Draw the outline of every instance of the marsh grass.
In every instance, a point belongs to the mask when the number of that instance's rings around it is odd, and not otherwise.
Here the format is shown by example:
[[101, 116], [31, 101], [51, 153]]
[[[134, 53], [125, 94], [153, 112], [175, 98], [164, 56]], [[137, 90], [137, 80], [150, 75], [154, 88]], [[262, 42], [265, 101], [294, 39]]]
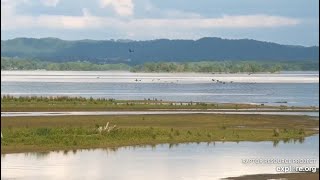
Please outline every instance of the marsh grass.
[[[193, 102], [171, 102], [154, 99], [152, 100], [148, 99], [144, 100], [120, 100], [101, 98], [90, 98], [78, 97], [56, 96], [43, 97], [31, 96], [24, 96], [16, 97], [8, 95], [3, 95], [1, 98], [1, 111], [76, 111], [119, 110], [139, 110], [162, 109], [228, 109], [232, 109], [255, 108], [274, 108], [285, 111], [286, 107], [281, 107], [275, 106], [275, 107], [263, 105], [237, 104], [228, 103], [222, 104], [209, 103]], [[318, 108], [312, 108], [312, 111], [318, 111]], [[294, 108], [310, 108], [308, 107], [289, 107]]]
[[[194, 142], [229, 141], [262, 141], [266, 140], [275, 141], [283, 141], [287, 142], [293, 140], [297, 142], [303, 142], [303, 138], [319, 132], [311, 129], [319, 126], [319, 121], [312, 120], [306, 116], [281, 116], [259, 115], [207, 115], [197, 114], [195, 115], [146, 115], [142, 116], [138, 115], [134, 116], [70, 116], [48, 117], [3, 117], [1, 120], [1, 130], [4, 136], [1, 142], [1, 147], [2, 153], [33, 151], [39, 151], [90, 148], [107, 147], [115, 147], [131, 145], [169, 143]], [[118, 129], [108, 132], [98, 132], [96, 128], [108, 122], [117, 125]], [[277, 136], [274, 135], [276, 130]]]

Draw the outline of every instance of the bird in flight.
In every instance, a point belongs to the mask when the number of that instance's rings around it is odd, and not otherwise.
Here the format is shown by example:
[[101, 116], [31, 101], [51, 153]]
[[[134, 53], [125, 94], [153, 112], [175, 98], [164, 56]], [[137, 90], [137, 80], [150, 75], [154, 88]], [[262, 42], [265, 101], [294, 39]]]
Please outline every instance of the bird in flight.
[[130, 50], [129, 48], [129, 52], [132, 53], [135, 51], [131, 49]]

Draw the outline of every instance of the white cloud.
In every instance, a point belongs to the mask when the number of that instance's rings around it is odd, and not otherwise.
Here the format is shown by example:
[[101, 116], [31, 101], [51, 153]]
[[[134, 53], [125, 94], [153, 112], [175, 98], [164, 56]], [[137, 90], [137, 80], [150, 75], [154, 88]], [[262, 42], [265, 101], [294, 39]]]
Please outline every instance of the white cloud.
[[201, 15], [196, 13], [188, 12], [177, 10], [166, 10], [168, 11], [163, 11], [165, 16], [169, 18], [202, 18], [202, 16]]
[[60, 0], [42, 0], [41, 2], [46, 6], [53, 6], [54, 7], [58, 5], [56, 4], [58, 4]]
[[82, 9], [83, 15], [81, 16], [74, 16], [52, 15], [30, 16], [23, 16], [15, 14], [6, 14], [11, 16], [0, 17], [2, 18], [1, 23], [1, 30], [20, 29], [44, 28], [55, 29], [77, 29], [92, 28], [96, 28], [101, 27], [101, 19], [97, 17], [91, 16], [87, 9]]
[[143, 9], [147, 12], [158, 15], [162, 17], [171, 18], [199, 18], [203, 17], [201, 15], [197, 13], [184, 11], [177, 9], [161, 9], [157, 7], [156, 7], [148, 0], [143, 0]]
[[1, 29], [2, 29], [3, 24], [5, 21], [14, 20], [13, 17], [15, 17], [15, 9], [17, 5], [17, 4], [21, 3], [20, 1], [12, 0], [1, 0]]
[[[104, 17], [92, 15], [85, 7], [81, 16], [53, 15], [42, 15], [38, 16], [17, 14], [15, 10], [18, 4], [27, 2], [27, 0], [1, 0], [2, 9], [1, 14], [1, 30], [5, 32], [12, 30], [21, 30], [21, 31], [38, 29], [59, 30], [77, 30], [81, 31], [107, 29], [114, 31], [124, 36], [123, 38], [138, 38], [153, 37], [151, 38], [190, 37], [201, 36], [201, 32], [211, 32], [220, 28], [232, 29], [251, 28], [270, 28], [297, 25], [301, 23], [300, 19], [278, 16], [274, 16], [261, 14], [237, 16], [225, 15], [220, 17], [210, 18], [203, 17], [197, 14], [181, 11], [166, 11], [164, 17], [160, 18], [137, 18], [129, 17], [124, 19], [115, 17]], [[119, 7], [123, 6], [127, 7], [119, 11], [119, 15], [129, 15], [133, 9], [133, 5], [131, 0], [117, 1], [103, 0], [107, 5], [120, 3], [112, 6]], [[126, 6], [121, 4], [132, 4], [132, 5]]]
[[[26, 16], [14, 15], [14, 17], [7, 17], [7, 19], [3, 21], [2, 29], [29, 28], [37, 27], [46, 28], [58, 28], [56, 29], [72, 28], [76, 29], [81, 28], [97, 28], [112, 27], [122, 29], [134, 29], [138, 28], [145, 29], [159, 28], [172, 29], [203, 29], [226, 28], [261, 28], [276, 27], [296, 25], [300, 23], [299, 19], [290, 18], [278, 16], [258, 15], [234, 16], [224, 16], [216, 18], [203, 18], [199, 17], [189, 18], [177, 18], [173, 19], [169, 18], [157, 19], [148, 18], [123, 20], [116, 18], [100, 17], [91, 15], [86, 9], [83, 9], [83, 15], [81, 16], [46, 15], [36, 16]], [[4, 14], [6, 16], [13, 14]], [[16, 21], [10, 21], [14, 19]]]
[[118, 15], [123, 16], [129, 16], [133, 15], [134, 5], [132, 0], [100, 0], [100, 3], [102, 8], [106, 7], [111, 6]]

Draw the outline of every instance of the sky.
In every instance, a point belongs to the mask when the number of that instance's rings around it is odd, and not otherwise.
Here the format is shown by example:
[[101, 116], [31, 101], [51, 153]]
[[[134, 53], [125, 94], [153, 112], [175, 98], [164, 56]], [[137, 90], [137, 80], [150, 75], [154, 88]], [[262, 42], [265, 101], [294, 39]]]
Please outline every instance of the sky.
[[4, 40], [19, 37], [31, 37], [35, 38], [52, 37], [68, 40], [93, 39], [99, 40], [122, 39], [142, 40], [165, 39], [198, 39], [204, 37], [219, 37], [229, 39], [253, 39], [284, 44], [310, 46], [319, 45], [319, 0], [197, 0], [79, 0], [1, 0], [1, 39]]

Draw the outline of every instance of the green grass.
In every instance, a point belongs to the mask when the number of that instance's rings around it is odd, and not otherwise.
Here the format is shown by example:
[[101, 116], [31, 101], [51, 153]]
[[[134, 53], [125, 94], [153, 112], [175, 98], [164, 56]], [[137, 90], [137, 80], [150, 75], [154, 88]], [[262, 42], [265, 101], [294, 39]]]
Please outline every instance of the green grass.
[[102, 98], [96, 99], [91, 98], [73, 97], [21, 97], [3, 96], [1, 99], [1, 112], [12, 111], [97, 111], [120, 110], [142, 110], [165, 109], [171, 110], [180, 109], [199, 109], [203, 110], [212, 109], [228, 109], [265, 108], [273, 108], [278, 109], [280, 112], [289, 108], [311, 109], [307, 111], [319, 111], [318, 107], [303, 107], [271, 106], [267, 106], [263, 104], [258, 105], [223, 103], [225, 104], [209, 103], [187, 102], [171, 102], [154, 99], [152, 100], [148, 99], [144, 100], [130, 100], [132, 101], [124, 100], [106, 99]]
[[[284, 116], [262, 115], [220, 115], [194, 114], [192, 115], [141, 115], [119, 116], [71, 116], [49, 117], [3, 117], [1, 120], [1, 130], [4, 136], [1, 142], [1, 152], [6, 153], [36, 151], [61, 150], [92, 148], [117, 147], [121, 146], [151, 144], [168, 143], [197, 142], [226, 141], [263, 141], [267, 140], [274, 141], [275, 144], [281, 140], [285, 142], [294, 141], [303, 141], [304, 137], [317, 133], [313, 128], [319, 127], [319, 121], [313, 120], [306, 116]], [[106, 132], [99, 133], [96, 127], [103, 126], [109, 121], [111, 126], [116, 124], [118, 128], [108, 133]]]

